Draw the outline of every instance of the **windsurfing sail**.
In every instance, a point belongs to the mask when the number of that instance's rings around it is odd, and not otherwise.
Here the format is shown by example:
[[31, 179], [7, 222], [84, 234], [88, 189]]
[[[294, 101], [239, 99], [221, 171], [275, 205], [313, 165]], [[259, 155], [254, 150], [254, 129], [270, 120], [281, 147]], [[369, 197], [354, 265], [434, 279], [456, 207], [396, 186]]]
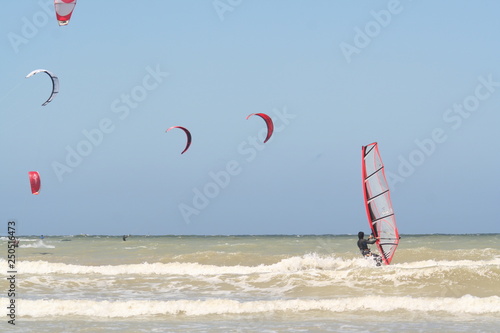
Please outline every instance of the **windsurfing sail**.
[[41, 185], [41, 181], [39, 173], [35, 171], [31, 171], [29, 172], [28, 172], [31, 188], [32, 194], [37, 195], [39, 194], [40, 189]]
[[377, 247], [385, 264], [389, 265], [394, 255], [400, 239], [392, 204], [390, 197], [390, 192], [385, 174], [384, 167], [379, 151], [377, 142], [362, 147], [362, 177], [364, 200], [369, 225], [375, 237], [381, 237], [376, 242]]
[[38, 73], [43, 72], [45, 73], [51, 78], [52, 82], [52, 90], [51, 94], [47, 100], [41, 105], [44, 106], [51, 102], [56, 95], [59, 91], [59, 80], [57, 76], [49, 71], [44, 69], [38, 69], [29, 73], [26, 77], [27, 78], [28, 78]]
[[56, 15], [56, 16], [59, 26], [63, 26], [68, 24], [74, 9], [76, 5], [77, 0], [54, 0], [54, 4]]

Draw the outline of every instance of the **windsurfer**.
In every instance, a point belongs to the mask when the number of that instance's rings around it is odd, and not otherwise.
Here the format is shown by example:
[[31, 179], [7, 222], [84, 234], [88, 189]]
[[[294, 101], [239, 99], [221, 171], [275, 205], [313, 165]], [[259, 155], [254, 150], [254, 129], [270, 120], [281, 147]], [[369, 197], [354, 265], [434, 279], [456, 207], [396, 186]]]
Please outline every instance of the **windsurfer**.
[[376, 260], [378, 266], [382, 265], [381, 264], [381, 259], [379, 255], [371, 253], [371, 251], [368, 246], [368, 244], [374, 244], [379, 237], [375, 237], [371, 234], [368, 239], [364, 239], [364, 232], [360, 231], [358, 234], [358, 240], [357, 244], [359, 249], [360, 249], [361, 253], [364, 257], [371, 257]]

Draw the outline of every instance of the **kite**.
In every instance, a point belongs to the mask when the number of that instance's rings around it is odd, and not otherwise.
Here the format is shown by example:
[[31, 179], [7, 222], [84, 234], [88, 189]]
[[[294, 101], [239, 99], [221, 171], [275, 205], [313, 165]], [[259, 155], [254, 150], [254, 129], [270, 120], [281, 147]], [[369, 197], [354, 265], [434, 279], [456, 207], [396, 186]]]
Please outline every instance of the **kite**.
[[71, 17], [73, 11], [76, 5], [77, 0], [54, 0], [54, 4], [56, 15], [56, 17], [58, 21], [59, 26], [64, 26], [68, 24]]
[[47, 100], [41, 105], [44, 106], [48, 104], [48, 103], [52, 101], [55, 96], [59, 91], [59, 81], [58, 77], [49, 71], [44, 69], [38, 69], [33, 71], [26, 76], [26, 78], [28, 78], [36, 74], [41, 72], [45, 72], [51, 78], [52, 82], [52, 90], [51, 94]]
[[254, 113], [247, 116], [246, 119], [248, 119], [252, 116], [255, 115], [257, 115], [264, 119], [266, 123], [268, 132], [264, 142], [265, 143], [270, 139], [273, 133], [274, 127], [272, 119], [267, 115], [263, 113]]
[[171, 129], [178, 128], [183, 130], [186, 134], [187, 138], [187, 142], [185, 148], [181, 153], [182, 154], [187, 151], [190, 146], [192, 137], [191, 138], [191, 133], [186, 128], [179, 126], [173, 126], [166, 130], [166, 132], [167, 132], [171, 130]]
[[40, 189], [41, 185], [41, 181], [39, 173], [35, 171], [31, 171], [29, 172], [28, 172], [31, 188], [32, 194], [37, 195], [39, 194]]

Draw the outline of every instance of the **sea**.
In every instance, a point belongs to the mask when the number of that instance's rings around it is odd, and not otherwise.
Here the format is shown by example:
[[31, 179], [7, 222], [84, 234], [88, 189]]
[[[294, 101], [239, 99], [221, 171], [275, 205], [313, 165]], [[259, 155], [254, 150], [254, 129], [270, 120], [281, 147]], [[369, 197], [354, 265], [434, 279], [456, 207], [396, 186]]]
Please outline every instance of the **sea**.
[[[20, 236], [19, 247], [9, 251], [7, 237], [0, 237], [0, 284], [1, 332], [284, 332], [500, 332], [500, 234], [433, 235], [403, 235], [391, 264], [377, 267], [373, 261], [361, 257], [356, 245], [358, 235], [193, 236], [146, 236], [132, 235], [124, 240], [122, 236], [86, 235], [58, 236]], [[15, 263], [9, 260], [9, 254], [15, 256]]]

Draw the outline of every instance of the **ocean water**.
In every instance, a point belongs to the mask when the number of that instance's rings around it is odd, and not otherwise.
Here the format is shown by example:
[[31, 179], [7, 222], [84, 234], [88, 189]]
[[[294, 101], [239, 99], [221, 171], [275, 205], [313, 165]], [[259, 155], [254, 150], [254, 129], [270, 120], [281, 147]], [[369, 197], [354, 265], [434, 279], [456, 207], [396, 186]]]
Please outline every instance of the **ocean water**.
[[[0, 237], [0, 284], [1, 332], [265, 332], [498, 332], [500, 325], [500, 234], [479, 235], [404, 235], [391, 265], [378, 267], [372, 262], [361, 257], [356, 247], [357, 235], [290, 236], [132, 236], [123, 241], [121, 236], [54, 236], [41, 239], [36, 236], [20, 237], [20, 246], [16, 249], [15, 298], [8, 295], [11, 284], [8, 263], [7, 237]], [[9, 303], [15, 299], [15, 326], [8, 323]]]

